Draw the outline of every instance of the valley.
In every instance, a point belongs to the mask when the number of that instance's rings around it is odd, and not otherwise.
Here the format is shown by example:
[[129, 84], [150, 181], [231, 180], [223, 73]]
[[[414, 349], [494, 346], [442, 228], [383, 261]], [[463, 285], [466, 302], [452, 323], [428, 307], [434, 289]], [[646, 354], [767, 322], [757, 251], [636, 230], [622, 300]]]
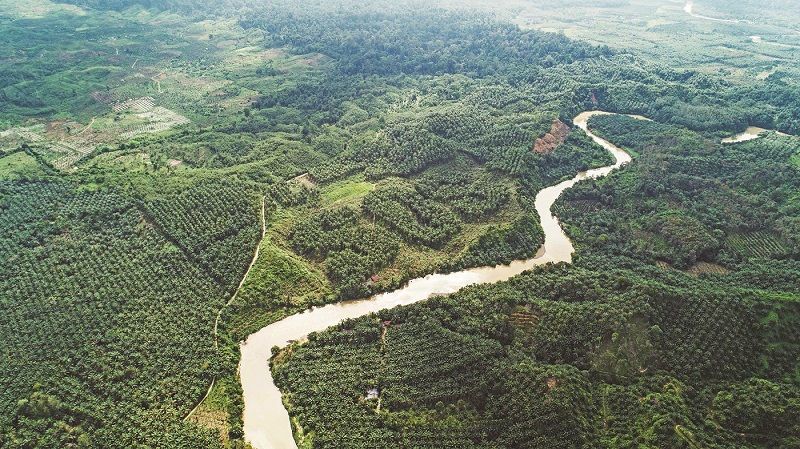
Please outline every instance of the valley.
[[797, 14], [791, 0], [693, 1], [634, 0], [587, 2], [360, 0], [302, 1], [78, 0], [0, 1], [0, 360], [0, 448], [459, 448], [786, 448], [798, 445], [800, 414], [800, 105]]

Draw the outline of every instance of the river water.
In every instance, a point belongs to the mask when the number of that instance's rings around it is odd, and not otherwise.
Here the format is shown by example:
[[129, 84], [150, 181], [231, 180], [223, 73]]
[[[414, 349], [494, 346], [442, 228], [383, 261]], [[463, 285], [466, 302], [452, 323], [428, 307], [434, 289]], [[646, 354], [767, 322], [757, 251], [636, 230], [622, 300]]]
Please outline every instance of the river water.
[[722, 139], [721, 143], [727, 143], [725, 144], [743, 142], [756, 139], [760, 137], [764, 133], [768, 131], [766, 129], [752, 126], [750, 126], [743, 132], [734, 136]]
[[246, 440], [256, 449], [296, 449], [288, 414], [282, 403], [280, 390], [274, 384], [268, 363], [273, 345], [283, 347], [296, 340], [300, 340], [310, 333], [320, 331], [337, 324], [346, 319], [356, 318], [388, 308], [415, 303], [427, 299], [433, 295], [453, 293], [470, 285], [492, 283], [506, 280], [536, 266], [552, 262], [571, 262], [574, 249], [572, 243], [563, 231], [557, 219], [551, 212], [552, 205], [564, 191], [582, 180], [603, 177], [632, 159], [627, 153], [605, 140], [595, 135], [587, 129], [587, 122], [591, 116], [606, 113], [599, 111], [588, 111], [575, 117], [574, 124], [584, 130], [592, 139], [611, 153], [616, 161], [612, 165], [579, 173], [573, 178], [542, 190], [536, 196], [535, 207], [540, 217], [545, 239], [542, 247], [534, 258], [513, 262], [508, 265], [478, 268], [445, 274], [434, 274], [412, 280], [403, 288], [366, 299], [328, 305], [293, 315], [265, 327], [250, 336], [241, 345], [240, 377], [244, 396], [244, 431]]
[[790, 137], [791, 135], [781, 132], [777, 131], [773, 131], [766, 129], [758, 127], [750, 126], [743, 132], [727, 138], [722, 139], [721, 142], [724, 144], [728, 144], [744, 142], [760, 138], [766, 133], [771, 132], [775, 133], [777, 135], [785, 137]]
[[683, 10], [688, 14], [693, 17], [706, 20], [725, 23], [740, 23], [740, 20], [732, 19], [724, 19], [711, 17], [698, 14], [694, 13], [694, 4], [693, 0], [687, 0], [684, 6]]

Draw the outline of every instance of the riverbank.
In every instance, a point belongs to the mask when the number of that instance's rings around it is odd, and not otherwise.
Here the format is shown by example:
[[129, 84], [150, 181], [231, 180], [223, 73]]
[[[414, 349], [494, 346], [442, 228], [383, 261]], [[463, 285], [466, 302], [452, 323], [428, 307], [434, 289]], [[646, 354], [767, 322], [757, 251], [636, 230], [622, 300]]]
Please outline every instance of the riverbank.
[[535, 207], [540, 217], [545, 237], [544, 244], [534, 258], [512, 262], [508, 265], [470, 269], [446, 274], [433, 274], [410, 281], [405, 287], [366, 299], [328, 305], [293, 315], [272, 324], [251, 335], [241, 346], [240, 377], [244, 394], [244, 431], [246, 440], [256, 449], [277, 449], [296, 448], [288, 413], [283, 404], [280, 390], [274, 384], [269, 366], [273, 347], [283, 347], [294, 341], [300, 340], [310, 333], [323, 330], [346, 319], [356, 318], [388, 308], [415, 303], [435, 295], [452, 293], [471, 285], [501, 282], [537, 266], [549, 263], [571, 262], [574, 247], [551, 211], [552, 206], [564, 191], [582, 180], [604, 177], [614, 170], [631, 161], [631, 157], [623, 150], [588, 130], [588, 120], [594, 115], [605, 113], [601, 111], [587, 111], [576, 116], [573, 123], [614, 156], [615, 164], [579, 173], [571, 179], [541, 190], [536, 196]]

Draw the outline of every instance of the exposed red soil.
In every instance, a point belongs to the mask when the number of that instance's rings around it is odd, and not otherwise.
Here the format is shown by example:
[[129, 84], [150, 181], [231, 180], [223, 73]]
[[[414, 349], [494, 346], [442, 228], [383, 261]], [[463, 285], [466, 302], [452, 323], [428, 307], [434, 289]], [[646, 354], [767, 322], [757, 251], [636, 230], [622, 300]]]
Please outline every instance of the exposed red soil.
[[538, 154], [549, 154], [557, 147], [566, 140], [566, 138], [570, 131], [570, 127], [559, 120], [557, 118], [553, 123], [549, 132], [536, 140], [532, 150]]

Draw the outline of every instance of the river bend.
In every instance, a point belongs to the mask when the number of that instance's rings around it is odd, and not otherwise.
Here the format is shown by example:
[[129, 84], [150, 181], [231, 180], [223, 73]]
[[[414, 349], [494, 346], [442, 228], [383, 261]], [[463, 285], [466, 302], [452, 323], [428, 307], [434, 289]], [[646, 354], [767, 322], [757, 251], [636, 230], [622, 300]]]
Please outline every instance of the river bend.
[[615, 159], [615, 164], [578, 173], [574, 178], [543, 189], [536, 196], [535, 205], [544, 233], [544, 244], [534, 258], [512, 262], [508, 265], [476, 268], [445, 274], [434, 274], [412, 280], [405, 287], [365, 299], [328, 305], [293, 315], [265, 327], [250, 336], [241, 345], [241, 359], [239, 367], [244, 399], [244, 438], [256, 449], [296, 449], [289, 417], [281, 399], [281, 393], [274, 383], [268, 363], [273, 346], [285, 347], [291, 342], [303, 338], [310, 333], [324, 330], [345, 320], [359, 317], [388, 308], [415, 303], [437, 294], [450, 294], [470, 285], [500, 282], [545, 263], [571, 262], [574, 247], [550, 209], [564, 191], [582, 180], [602, 177], [632, 160], [626, 152], [588, 130], [587, 123], [591, 116], [607, 113], [600, 111], [587, 111], [575, 117], [574, 124], [585, 131], [593, 140], [611, 153]]

